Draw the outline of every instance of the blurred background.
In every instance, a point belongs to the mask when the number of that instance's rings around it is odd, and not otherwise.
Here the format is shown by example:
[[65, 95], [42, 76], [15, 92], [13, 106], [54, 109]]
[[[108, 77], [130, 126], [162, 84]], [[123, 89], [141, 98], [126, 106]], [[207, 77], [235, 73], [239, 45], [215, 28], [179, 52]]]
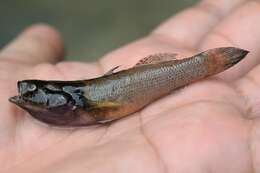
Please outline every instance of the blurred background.
[[7, 43], [26, 27], [34, 23], [47, 23], [57, 28], [61, 33], [64, 39], [67, 51], [66, 59], [71, 60], [92, 61], [102, 56], [108, 52], [147, 34], [155, 27], [163, 21], [174, 14], [183, 9], [194, 4], [198, 0], [75, 0], [71, 1], [59, 0], [29, 0], [23, 1], [19, 0], [3, 1], [0, 6], [0, 19], [1, 23], [0, 32], [0, 47], [3, 47]]

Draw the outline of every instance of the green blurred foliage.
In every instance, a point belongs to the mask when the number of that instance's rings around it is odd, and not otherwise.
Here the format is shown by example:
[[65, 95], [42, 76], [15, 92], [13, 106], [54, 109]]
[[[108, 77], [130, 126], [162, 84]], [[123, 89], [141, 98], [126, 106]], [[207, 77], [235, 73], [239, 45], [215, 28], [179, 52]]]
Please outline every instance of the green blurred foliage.
[[186, 7], [193, 4], [198, 0], [76, 0], [72, 1], [58, 0], [23, 0], [12, 0], [3, 2], [2, 0], [0, 7], [0, 19], [1, 23], [0, 32], [0, 47], [4, 46], [9, 41], [18, 33], [26, 27], [34, 23], [47, 23], [57, 28], [62, 34], [64, 38], [67, 50], [67, 59], [72, 60], [78, 60], [91, 61], [100, 57], [106, 53], [127, 43], [145, 35], [164, 20]]

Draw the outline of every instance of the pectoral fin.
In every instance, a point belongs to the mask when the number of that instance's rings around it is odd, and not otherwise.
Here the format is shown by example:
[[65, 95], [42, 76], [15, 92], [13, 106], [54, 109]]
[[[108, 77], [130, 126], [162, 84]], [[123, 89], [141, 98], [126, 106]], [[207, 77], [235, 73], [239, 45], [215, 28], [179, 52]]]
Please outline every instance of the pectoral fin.
[[87, 103], [91, 104], [90, 105], [90, 109], [105, 109], [110, 108], [114, 109], [113, 108], [115, 109], [120, 107], [121, 105], [120, 103], [111, 101], [101, 101], [99, 102], [91, 101]]
[[157, 54], [146, 57], [140, 60], [136, 65], [137, 66], [151, 64], [155, 64], [160, 62], [167, 61], [176, 60], [176, 58], [177, 54], [173, 53], [166, 53], [162, 54]]

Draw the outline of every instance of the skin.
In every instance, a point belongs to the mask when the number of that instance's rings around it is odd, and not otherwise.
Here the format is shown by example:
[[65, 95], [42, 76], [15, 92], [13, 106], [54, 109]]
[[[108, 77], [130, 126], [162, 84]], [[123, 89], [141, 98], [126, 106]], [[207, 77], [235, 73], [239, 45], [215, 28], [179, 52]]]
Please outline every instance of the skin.
[[[260, 171], [260, 143], [259, 139], [260, 131], [259, 87], [260, 79], [259, 75], [260, 69], [259, 63], [260, 23], [256, 22], [260, 16], [260, 1], [235, 0], [231, 1], [221, 0], [217, 1], [209, 0], [181, 12], [176, 16], [171, 18], [146, 37], [139, 40], [109, 54], [96, 63], [59, 62], [63, 55], [63, 48], [61, 39], [58, 33], [50, 27], [43, 25], [38, 25], [28, 28], [0, 52], [0, 106], [1, 110], [0, 115], [0, 157], [1, 171], [6, 172], [34, 173], [53, 172], [57, 173], [86, 172], [154, 172], [158, 173], [173, 172], [193, 172], [197, 173], [218, 172], [235, 172], [239, 173]], [[16, 93], [16, 81], [28, 78], [70, 80], [72, 79], [96, 77], [121, 63], [125, 67], [132, 66], [143, 56], [157, 52], [176, 52], [184, 56], [190, 55], [203, 50], [221, 46], [234, 46], [246, 49], [251, 52], [246, 59], [231, 69], [215, 77], [195, 83], [159, 100], [140, 112], [107, 126], [98, 126], [81, 129], [59, 129], [46, 126], [35, 121], [23, 111], [8, 102], [8, 98]]]

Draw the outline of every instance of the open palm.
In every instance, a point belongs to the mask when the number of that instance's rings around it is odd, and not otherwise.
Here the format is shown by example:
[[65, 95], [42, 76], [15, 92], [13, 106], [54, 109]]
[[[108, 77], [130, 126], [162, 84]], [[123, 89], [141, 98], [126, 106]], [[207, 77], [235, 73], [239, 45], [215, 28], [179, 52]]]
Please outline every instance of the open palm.
[[[255, 1], [238, 0], [228, 1], [224, 0], [214, 1], [208, 0], [182, 12], [163, 24], [148, 36], [109, 54], [96, 63], [59, 62], [64, 54], [59, 34], [48, 26], [40, 25], [30, 27], [0, 52], [0, 95], [0, 156], [1, 172], [37, 173], [44, 172], [66, 173], [79, 172], [139, 172], [143, 173], [190, 172], [260, 172], [260, 123], [259, 119], [260, 113], [260, 79], [259, 75], [260, 37], [260, 3]], [[8, 98], [16, 94], [16, 80], [36, 78], [40, 79], [73, 80], [90, 78], [99, 76], [115, 66], [130, 67], [143, 57], [153, 53], [172, 52], [179, 53], [180, 57], [188, 56], [206, 49], [222, 46], [235, 46], [252, 51], [243, 61], [231, 69], [219, 75], [190, 85], [174, 92], [170, 95], [151, 104], [141, 111], [111, 124], [102, 126], [90, 126], [85, 128], [65, 129], [51, 127], [38, 122], [22, 110], [8, 102]]]

